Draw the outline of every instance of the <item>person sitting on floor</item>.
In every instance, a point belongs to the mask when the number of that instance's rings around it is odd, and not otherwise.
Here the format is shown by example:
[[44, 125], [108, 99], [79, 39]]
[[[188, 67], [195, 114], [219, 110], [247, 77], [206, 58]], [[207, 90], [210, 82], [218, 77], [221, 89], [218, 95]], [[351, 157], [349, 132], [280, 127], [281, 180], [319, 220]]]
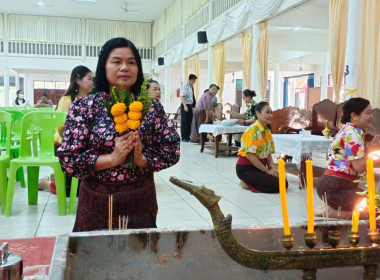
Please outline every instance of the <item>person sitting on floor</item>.
[[[364, 199], [356, 193], [364, 191], [358, 187], [358, 182], [354, 182], [359, 179], [359, 175], [366, 173], [366, 155], [369, 150], [379, 148], [380, 135], [376, 135], [370, 142], [365, 143], [365, 131], [371, 126], [372, 116], [372, 109], [369, 101], [362, 98], [351, 98], [343, 105], [343, 113], [341, 121], [344, 125], [336, 135], [331, 145], [331, 154], [328, 160], [324, 174], [319, 179], [316, 186], [319, 198], [324, 199], [327, 203], [327, 209], [323, 208], [315, 210], [315, 216], [322, 216], [323, 212], [328, 213], [329, 217], [336, 217], [348, 218], [357, 205]], [[362, 211], [362, 219], [368, 214]]]
[[[243, 92], [243, 99], [246, 104], [246, 112], [241, 114], [241, 113], [234, 112], [231, 110], [227, 110], [225, 113], [230, 114], [230, 118], [235, 119], [239, 119], [238, 124], [243, 125], [250, 125], [256, 121], [255, 114], [255, 110], [256, 102], [252, 98], [256, 96], [256, 94], [254, 90], [245, 89]], [[241, 135], [237, 133], [234, 137], [235, 143], [237, 147], [241, 147]]]
[[48, 100], [48, 95], [46, 93], [42, 93], [40, 99], [40, 101], [39, 99], [34, 107], [37, 108], [52, 108], [54, 106], [52, 101], [49, 98]]
[[[243, 187], [249, 188], [252, 192], [275, 193], [279, 193], [279, 179], [278, 170], [274, 166], [272, 156], [271, 154], [275, 153], [274, 143], [270, 129], [268, 127], [273, 117], [271, 108], [267, 102], [263, 101], [256, 105], [256, 115], [257, 121], [250, 126], [248, 128], [243, 134], [241, 138], [241, 147], [238, 152], [239, 158], [236, 165], [236, 172], [238, 177], [242, 182]], [[286, 187], [288, 187], [288, 182], [286, 182]]]

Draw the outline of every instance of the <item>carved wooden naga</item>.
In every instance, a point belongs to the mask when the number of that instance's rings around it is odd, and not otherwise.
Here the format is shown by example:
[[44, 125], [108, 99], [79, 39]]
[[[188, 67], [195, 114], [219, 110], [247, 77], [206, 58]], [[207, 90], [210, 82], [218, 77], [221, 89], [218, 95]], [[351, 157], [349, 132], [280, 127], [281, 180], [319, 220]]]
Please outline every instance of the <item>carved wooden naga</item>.
[[[373, 269], [376, 271], [376, 266], [380, 261], [380, 247], [373, 247], [369, 246], [363, 247], [346, 247], [317, 249], [301, 249], [286, 251], [260, 251], [248, 248], [237, 242], [232, 233], [231, 227], [232, 217], [231, 215], [224, 216], [218, 204], [221, 197], [216, 195], [213, 191], [203, 186], [199, 187], [182, 181], [175, 177], [171, 177], [170, 181], [181, 188], [188, 191], [198, 199], [208, 210], [212, 218], [215, 232], [218, 240], [225, 252], [235, 261], [244, 266], [255, 269], [264, 270], [304, 270], [304, 272], [311, 269], [350, 266], [365, 266], [366, 272]], [[375, 279], [371, 277], [367, 279]]]

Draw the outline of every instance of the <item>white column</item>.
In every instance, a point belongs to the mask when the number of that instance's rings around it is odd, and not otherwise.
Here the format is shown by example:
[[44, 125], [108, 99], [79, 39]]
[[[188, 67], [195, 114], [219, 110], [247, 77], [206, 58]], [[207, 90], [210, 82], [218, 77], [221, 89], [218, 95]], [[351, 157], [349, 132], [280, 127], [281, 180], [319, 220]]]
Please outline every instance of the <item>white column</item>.
[[[258, 89], [258, 82], [257, 75], [258, 71], [257, 62], [257, 46], [259, 33], [259, 29], [258, 25], [255, 25], [251, 28], [253, 28], [253, 35], [252, 54], [252, 62], [251, 81], [251, 89], [255, 90], [257, 93]], [[257, 102], [262, 101], [258, 93], [257, 96], [253, 99]]]
[[170, 106], [170, 95], [169, 82], [170, 68], [166, 66], [164, 70], [165, 72], [165, 103], [164, 108], [166, 112], [169, 112]]
[[328, 75], [329, 57], [329, 52], [323, 52], [322, 55], [322, 64], [321, 83], [321, 94], [320, 99], [321, 101], [328, 98]]
[[[360, 40], [357, 39], [360, 38], [362, 17], [361, 14], [362, 9], [363, 9], [361, 1], [355, 0], [349, 0], [348, 21], [347, 37], [346, 56], [346, 65], [348, 65], [349, 74], [346, 77], [346, 89], [356, 89], [358, 84], [358, 72], [359, 58]], [[346, 99], [350, 98], [349, 94]]]
[[9, 69], [6, 65], [4, 68], [4, 98], [3, 102], [4, 106], [10, 106], [9, 101]]
[[185, 65], [185, 61], [183, 58], [182, 63], [182, 73], [181, 78], [182, 76], [181, 83], [181, 88], [183, 84], [187, 81], [188, 77], [185, 77], [186, 73]]
[[208, 86], [213, 83], [214, 83], [214, 74], [213, 69], [212, 56], [213, 50], [211, 46], [209, 46], [208, 49], [208, 60], [207, 77], [207, 86]]
[[274, 103], [272, 110], [275, 110], [280, 108], [281, 107], [282, 109], [282, 106], [280, 106], [282, 98], [281, 97], [280, 91], [281, 87], [280, 82], [280, 63], [275, 63], [274, 80], [274, 93], [273, 97]]
[[19, 73], [17, 72], [15, 72], [15, 85], [16, 91], [20, 89], [20, 80]]
[[85, 32], [89, 30], [86, 29], [86, 19], [84, 16], [81, 20], [81, 29], [82, 35], [81, 33], [82, 40], [81, 44], [82, 50], [82, 59], [85, 64], [86, 60], [86, 55], [87, 57], [86, 48], [86, 43], [85, 45], [86, 40], [86, 36]]

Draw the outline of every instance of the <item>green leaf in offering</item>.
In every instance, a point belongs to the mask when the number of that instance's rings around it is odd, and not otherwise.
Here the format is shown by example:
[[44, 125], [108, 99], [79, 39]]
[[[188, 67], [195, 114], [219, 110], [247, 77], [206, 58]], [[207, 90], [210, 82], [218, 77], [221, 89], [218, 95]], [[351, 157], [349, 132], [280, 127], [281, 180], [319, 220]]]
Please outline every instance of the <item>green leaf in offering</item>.
[[106, 108], [109, 114], [111, 114], [111, 107], [110, 103], [105, 100], [102, 101], [102, 102]]

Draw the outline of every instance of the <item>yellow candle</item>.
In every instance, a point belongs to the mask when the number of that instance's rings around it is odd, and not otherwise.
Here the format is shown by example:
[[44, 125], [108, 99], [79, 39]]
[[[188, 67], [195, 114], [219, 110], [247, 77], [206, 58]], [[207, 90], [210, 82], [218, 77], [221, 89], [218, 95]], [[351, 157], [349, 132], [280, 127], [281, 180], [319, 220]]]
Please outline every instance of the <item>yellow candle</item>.
[[310, 233], [314, 233], [314, 215], [313, 196], [313, 176], [312, 161], [310, 160], [306, 160], [305, 163], [306, 163], [307, 189], [307, 198], [308, 218], [308, 225], [307, 232]]
[[373, 164], [373, 160], [369, 158], [366, 162], [367, 174], [366, 173], [367, 179], [368, 196], [369, 200], [369, 216], [370, 230], [375, 230], [376, 228], [376, 224], [375, 203], [375, 186], [374, 175]]
[[352, 216], [352, 232], [358, 232], [358, 228], [359, 216], [359, 212], [358, 210], [354, 210]]
[[281, 203], [283, 220], [284, 230], [284, 235], [289, 235], [291, 234], [290, 230], [288, 214], [286, 196], [286, 189], [285, 168], [285, 163], [283, 159], [279, 159], [278, 161], [279, 179], [279, 187]]

